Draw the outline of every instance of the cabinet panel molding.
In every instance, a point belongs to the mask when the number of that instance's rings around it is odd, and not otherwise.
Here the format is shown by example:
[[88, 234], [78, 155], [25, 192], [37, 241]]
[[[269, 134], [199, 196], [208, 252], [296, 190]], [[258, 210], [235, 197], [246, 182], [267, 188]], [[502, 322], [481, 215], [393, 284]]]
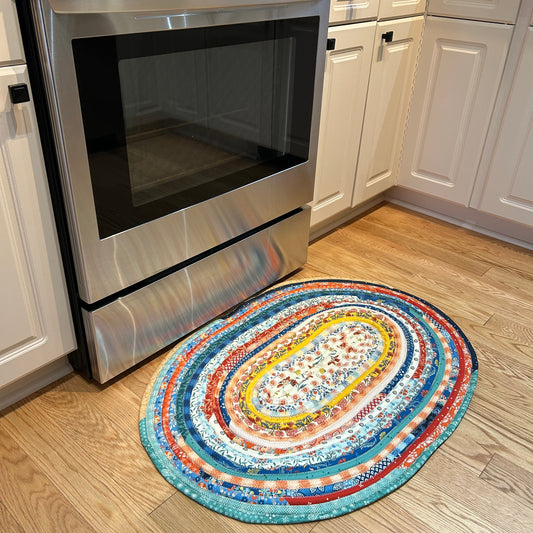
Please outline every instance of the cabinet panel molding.
[[[0, 313], [1, 334], [0, 339], [0, 361], [13, 357], [17, 351], [27, 349], [29, 343], [42, 342], [42, 324], [35, 292], [35, 283], [27, 258], [27, 245], [18, 215], [20, 211], [17, 200], [13, 194], [14, 190], [13, 175], [8, 169], [8, 156], [2, 146], [1, 158], [4, 159], [0, 165], [0, 249], [2, 253], [2, 260], [0, 264], [0, 283], [2, 298]], [[7, 124], [3, 119], [0, 123], [0, 137], [5, 137]]]
[[18, 22], [15, 0], [0, 0], [0, 66], [19, 63], [24, 63], [24, 55]]
[[428, 14], [433, 15], [446, 16], [467, 19], [508, 23], [515, 23], [520, 5], [520, 0], [429, 0], [428, 9]]
[[[486, 54], [486, 46], [443, 39], [439, 39], [435, 44], [424, 99], [424, 108], [419, 126], [419, 141], [415, 148], [413, 172], [419, 178], [438, 182], [451, 187], [457, 186], [459, 166], [463, 154], [466, 131], [472, 118], [476, 95], [479, 91], [479, 85]], [[450, 99], [454, 99], [454, 105], [446, 105]]]
[[428, 17], [411, 106], [398, 179], [398, 184], [467, 206], [469, 202], [492, 112], [513, 28], [497, 24]]

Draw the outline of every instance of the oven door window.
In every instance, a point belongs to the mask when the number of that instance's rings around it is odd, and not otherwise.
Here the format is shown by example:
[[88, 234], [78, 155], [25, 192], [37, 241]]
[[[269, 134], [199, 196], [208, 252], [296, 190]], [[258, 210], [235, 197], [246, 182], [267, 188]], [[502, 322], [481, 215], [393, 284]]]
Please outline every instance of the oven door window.
[[317, 45], [318, 17], [301, 18], [204, 28], [76, 39], [72, 43], [100, 239], [104, 238], [228, 192], [308, 160]]

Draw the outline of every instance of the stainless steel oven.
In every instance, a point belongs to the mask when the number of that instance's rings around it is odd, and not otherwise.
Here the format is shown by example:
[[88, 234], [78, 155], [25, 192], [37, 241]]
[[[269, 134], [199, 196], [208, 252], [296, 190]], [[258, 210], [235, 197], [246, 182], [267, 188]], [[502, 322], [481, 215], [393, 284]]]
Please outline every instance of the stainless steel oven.
[[221, 0], [31, 0], [33, 15], [66, 207], [80, 302], [94, 377], [102, 383], [306, 262], [309, 214], [305, 205], [312, 197], [328, 9], [328, 1]]

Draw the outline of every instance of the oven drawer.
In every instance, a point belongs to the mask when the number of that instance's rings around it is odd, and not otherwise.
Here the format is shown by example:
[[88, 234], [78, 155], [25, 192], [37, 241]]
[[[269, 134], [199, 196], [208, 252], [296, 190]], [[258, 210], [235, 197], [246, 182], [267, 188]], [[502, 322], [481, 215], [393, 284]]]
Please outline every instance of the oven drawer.
[[307, 207], [274, 224], [163, 278], [98, 309], [90, 311], [83, 310], [90, 354], [93, 377], [103, 383], [151, 355], [304, 264], [306, 260], [309, 229], [310, 209]]

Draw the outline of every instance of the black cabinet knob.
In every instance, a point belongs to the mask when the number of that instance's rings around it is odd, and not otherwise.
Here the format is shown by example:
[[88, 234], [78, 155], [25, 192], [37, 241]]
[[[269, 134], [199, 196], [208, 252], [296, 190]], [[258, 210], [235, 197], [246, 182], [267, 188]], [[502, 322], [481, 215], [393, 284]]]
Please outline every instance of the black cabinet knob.
[[9, 85], [8, 87], [11, 100], [13, 104], [17, 104], [31, 101], [30, 98], [28, 86], [24, 83], [19, 84]]
[[336, 39], [334, 38], [329, 38], [327, 39], [327, 43], [326, 50], [328, 51], [335, 50], [336, 43]]
[[388, 43], [392, 42], [393, 38], [393, 31], [388, 31], [390, 32], [383, 33], [381, 38], [387, 43]]

